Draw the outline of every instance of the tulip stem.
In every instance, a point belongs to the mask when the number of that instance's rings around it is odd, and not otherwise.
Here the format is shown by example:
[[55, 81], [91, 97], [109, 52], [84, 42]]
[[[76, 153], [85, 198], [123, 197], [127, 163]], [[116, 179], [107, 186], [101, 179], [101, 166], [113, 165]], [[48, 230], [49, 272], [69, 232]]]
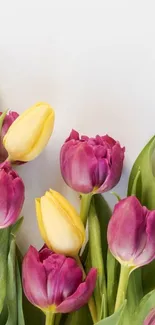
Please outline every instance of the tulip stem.
[[89, 194], [81, 194], [81, 204], [80, 213], [80, 217], [84, 225], [85, 226], [86, 226], [88, 214], [90, 206], [91, 199], [92, 197], [92, 193], [87, 193]]
[[129, 267], [122, 265], [121, 264], [121, 269], [119, 282], [117, 294], [115, 308], [115, 313], [118, 310], [123, 303], [125, 299], [126, 295], [127, 288], [128, 284], [129, 277], [131, 270]]
[[[95, 304], [93, 296], [89, 299], [88, 304], [89, 310], [94, 324], [96, 324], [98, 320], [97, 319], [97, 313]], [[79, 256], [76, 256], [75, 258], [78, 264], [81, 268], [83, 273], [83, 281], [86, 277], [86, 274], [82, 264]]]
[[54, 325], [55, 314], [53, 312], [49, 311], [47, 311], [46, 314], [46, 320], [45, 325]]

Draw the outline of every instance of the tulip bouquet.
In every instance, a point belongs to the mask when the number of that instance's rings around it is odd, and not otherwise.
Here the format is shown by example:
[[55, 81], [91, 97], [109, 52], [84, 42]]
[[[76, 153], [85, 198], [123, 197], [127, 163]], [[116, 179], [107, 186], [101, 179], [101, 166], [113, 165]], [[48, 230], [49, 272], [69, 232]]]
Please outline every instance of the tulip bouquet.
[[67, 185], [76, 192], [79, 198], [79, 209], [78, 213], [67, 199], [53, 189], [49, 189], [39, 198], [35, 199], [36, 214], [38, 225], [43, 241], [43, 245], [38, 251], [36, 247], [30, 246], [24, 257], [16, 243], [16, 236], [23, 220], [21, 212], [25, 196], [25, 187], [23, 181], [16, 171], [19, 167], [37, 157], [42, 151], [49, 140], [53, 130], [54, 122], [54, 111], [47, 103], [38, 103], [19, 116], [16, 112], [5, 112], [0, 114], [0, 325], [127, 325], [131, 323], [135, 325], [155, 325], [155, 168], [154, 161], [155, 137], [153, 137], [138, 156], [130, 173], [126, 197], [122, 199], [116, 192], [110, 192], [116, 196], [116, 204], [112, 212], [103, 195], [106, 191], [111, 191], [119, 181], [122, 173], [125, 149], [115, 140], [107, 135], [90, 138], [86, 136], [80, 136], [74, 129], [62, 146], [60, 152], [60, 165], [62, 176]]

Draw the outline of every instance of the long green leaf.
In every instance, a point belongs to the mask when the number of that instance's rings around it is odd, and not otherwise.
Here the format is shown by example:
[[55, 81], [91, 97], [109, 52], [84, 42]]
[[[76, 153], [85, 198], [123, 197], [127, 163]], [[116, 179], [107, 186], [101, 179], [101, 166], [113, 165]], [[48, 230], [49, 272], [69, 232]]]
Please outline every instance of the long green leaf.
[[[106, 289], [106, 281], [104, 267], [104, 263], [102, 254], [101, 237], [101, 232], [100, 225], [95, 208], [94, 204], [94, 200], [92, 199], [88, 217], [88, 221], [89, 243], [89, 251], [91, 262], [91, 266], [97, 268], [98, 271], [97, 280], [96, 286], [94, 291], [94, 295], [96, 304], [97, 312], [97, 316], [98, 320], [100, 320], [103, 313], [106, 318], [107, 312], [107, 303], [106, 296], [107, 298]], [[103, 306], [102, 301], [102, 296], [104, 295], [104, 310], [102, 313], [101, 306]]]
[[8, 319], [6, 325], [17, 325], [17, 299], [16, 280], [16, 246], [15, 239], [12, 239], [11, 241], [9, 254], [8, 257], [8, 265], [7, 288], [7, 293], [6, 297], [8, 309]]
[[123, 314], [125, 310], [126, 304], [126, 300], [123, 305], [122, 305], [118, 311], [111, 316], [100, 321], [101, 322], [96, 323], [96, 325], [125, 325], [127, 324], [123, 324], [123, 316], [124, 318]]
[[0, 312], [2, 311], [4, 303], [4, 300], [6, 296], [6, 292], [7, 274], [7, 260], [9, 241], [9, 228], [5, 228], [7, 229], [0, 229]]
[[[98, 218], [100, 224], [101, 234], [101, 240], [102, 254], [104, 262], [104, 265], [106, 265], [107, 257], [108, 244], [107, 243], [107, 229], [110, 218], [112, 213], [110, 208], [107, 202], [101, 194], [96, 194], [98, 195], [94, 195], [94, 197], [95, 207]], [[106, 274], [106, 270], [105, 268], [105, 272]]]

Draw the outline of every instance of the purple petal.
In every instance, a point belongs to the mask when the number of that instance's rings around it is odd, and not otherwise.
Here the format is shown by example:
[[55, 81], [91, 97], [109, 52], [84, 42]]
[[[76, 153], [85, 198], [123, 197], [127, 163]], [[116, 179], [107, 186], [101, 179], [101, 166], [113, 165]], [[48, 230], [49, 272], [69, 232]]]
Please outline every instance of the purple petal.
[[24, 258], [22, 268], [22, 277], [24, 292], [29, 301], [33, 304], [42, 308], [44, 308], [48, 307], [48, 302], [46, 288], [46, 283], [47, 279], [46, 278], [46, 274], [43, 266], [39, 259], [39, 254], [35, 248], [31, 246], [30, 247], [27, 253]]
[[5, 185], [7, 189], [7, 215], [5, 216], [5, 220], [3, 221], [3, 225], [1, 222], [1, 227], [6, 227], [14, 223], [17, 219], [18, 218], [22, 208], [24, 201], [24, 197], [25, 189], [23, 181], [22, 182], [21, 178], [17, 177], [13, 180], [11, 176], [10, 178], [8, 174], [7, 177], [8, 175], [7, 182]]
[[123, 166], [124, 154], [125, 148], [121, 148], [119, 143], [117, 142], [112, 149], [112, 151], [110, 155], [111, 165], [110, 167], [109, 165], [109, 172], [105, 181], [98, 190], [97, 192], [100, 193], [107, 191], [108, 191], [113, 188], [117, 184], [120, 179], [122, 171]]
[[90, 146], [85, 142], [78, 142], [78, 144], [74, 144], [69, 142], [63, 146], [61, 150], [60, 161], [62, 175], [66, 183], [77, 192], [86, 193], [93, 191], [92, 176], [95, 172], [97, 164], [97, 160], [94, 154], [93, 148]]
[[[10, 111], [5, 117], [5, 119], [4, 119], [1, 131], [0, 138], [0, 161], [4, 161], [7, 158], [8, 154], [6, 150], [3, 145], [3, 138], [7, 132], [9, 128], [14, 121], [19, 115], [18, 113]], [[0, 115], [2, 114], [0, 111]]]
[[66, 140], [65, 142], [67, 142], [73, 139], [75, 140], [79, 140], [79, 133], [75, 130], [73, 128], [69, 136]]
[[146, 218], [144, 213], [143, 208], [137, 198], [133, 196], [131, 196], [122, 200], [115, 205], [114, 211], [109, 223], [108, 230], [107, 234], [109, 247], [112, 253], [116, 258], [118, 257], [124, 261], [129, 261], [134, 260], [135, 257], [141, 254], [146, 244], [147, 239], [146, 232]]
[[63, 313], [67, 313], [78, 310], [79, 309], [87, 303], [91, 296], [95, 287], [96, 283], [97, 274], [97, 270], [93, 268], [92, 268], [89, 273], [85, 281], [86, 282], [81, 283], [78, 287], [74, 294], [65, 299], [57, 308], [57, 312]]
[[146, 234], [147, 240], [145, 246], [143, 250], [140, 254], [135, 257], [135, 264], [138, 265], [142, 265], [140, 266], [150, 263], [155, 257], [155, 211], [149, 211], [146, 209], [147, 210], [146, 221], [147, 225], [146, 226]]
[[[82, 281], [82, 273], [81, 269], [77, 266], [76, 261], [72, 258], [68, 258], [64, 257], [63, 263], [57, 267], [56, 271], [54, 274], [50, 272], [48, 277], [47, 288], [48, 293], [49, 305], [54, 304], [58, 305], [59, 304], [67, 297], [74, 293], [77, 288]], [[62, 255], [56, 255], [60, 257]]]

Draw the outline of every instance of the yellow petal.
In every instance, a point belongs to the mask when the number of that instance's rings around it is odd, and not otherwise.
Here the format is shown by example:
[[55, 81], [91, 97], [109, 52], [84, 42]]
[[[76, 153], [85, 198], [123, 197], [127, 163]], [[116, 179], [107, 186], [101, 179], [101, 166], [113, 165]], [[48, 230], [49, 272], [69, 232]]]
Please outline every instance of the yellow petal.
[[50, 245], [50, 242], [48, 240], [44, 226], [43, 220], [42, 219], [42, 215], [40, 207], [40, 199], [38, 198], [36, 199], [35, 200], [36, 212], [38, 224], [41, 235], [44, 241], [50, 249], [52, 249]]
[[12, 160], [28, 161], [34, 159], [44, 148], [48, 141], [53, 130], [54, 120], [54, 112], [52, 108], [48, 104], [44, 103], [38, 103], [27, 110], [17, 118], [13, 124], [12, 124], [4, 138], [3, 142], [6, 149], [9, 155]]
[[51, 190], [46, 192], [44, 196], [40, 199], [36, 201], [36, 210], [40, 231], [43, 238], [49, 248], [58, 253], [73, 256], [77, 255], [85, 240], [85, 230], [80, 218], [76, 211], [72, 206], [62, 195], [57, 192]]

